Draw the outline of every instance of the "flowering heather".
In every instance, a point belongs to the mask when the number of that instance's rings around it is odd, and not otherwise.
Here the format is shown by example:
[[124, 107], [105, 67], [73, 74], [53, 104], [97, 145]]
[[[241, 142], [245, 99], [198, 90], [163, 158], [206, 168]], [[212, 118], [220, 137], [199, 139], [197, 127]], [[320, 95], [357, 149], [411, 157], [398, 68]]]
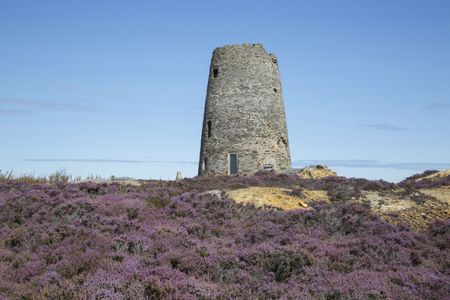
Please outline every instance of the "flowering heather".
[[415, 189], [434, 188], [444, 186], [450, 186], [450, 176], [445, 176], [435, 179], [432, 180], [427, 178], [422, 178], [437, 173], [438, 173], [438, 171], [434, 171], [430, 170], [432, 171], [426, 171], [421, 174], [418, 174], [407, 178], [398, 184], [402, 187], [404, 188]]
[[[387, 182], [333, 177], [316, 180], [307, 180], [287, 175], [262, 174], [250, 177], [195, 178], [178, 181], [148, 181], [139, 186], [126, 186], [115, 183], [85, 183], [73, 184], [60, 182], [53, 184], [28, 183], [17, 180], [0, 180], [0, 299], [227, 299], [231, 298], [258, 299], [443, 299], [450, 297], [450, 220], [435, 221], [425, 232], [415, 232], [404, 226], [386, 223], [364, 206], [346, 203], [346, 199], [357, 195], [360, 190], [389, 190], [397, 186]], [[272, 186], [326, 190], [335, 201], [331, 204], [318, 202], [309, 210], [282, 211], [234, 203], [223, 194], [203, 192], [215, 189], [230, 189], [248, 186]]]

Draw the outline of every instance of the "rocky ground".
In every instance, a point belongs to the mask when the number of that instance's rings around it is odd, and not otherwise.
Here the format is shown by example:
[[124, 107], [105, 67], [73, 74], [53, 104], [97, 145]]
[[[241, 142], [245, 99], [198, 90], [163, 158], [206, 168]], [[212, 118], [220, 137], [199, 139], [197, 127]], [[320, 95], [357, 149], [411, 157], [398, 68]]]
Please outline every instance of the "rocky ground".
[[[443, 219], [450, 218], [450, 187], [445, 187], [426, 189], [420, 189], [412, 193], [404, 189], [395, 189], [391, 191], [362, 191], [361, 196], [352, 198], [347, 201], [350, 203], [358, 203], [369, 206], [373, 212], [377, 213], [383, 218], [388, 221], [397, 223], [404, 222], [415, 229], [422, 230], [426, 229], [430, 222], [439, 219]], [[272, 207], [285, 210], [298, 209], [308, 209], [313, 202], [323, 201], [330, 203], [330, 198], [325, 190], [316, 190], [302, 189], [300, 195], [292, 195], [294, 189], [290, 189], [275, 187], [247, 187], [245, 188], [226, 191], [229, 197], [239, 203], [251, 203], [260, 207]]]
[[[450, 186], [440, 186], [433, 188], [424, 188], [414, 189], [399, 187], [379, 191], [365, 190], [361, 190], [361, 193], [353, 195], [345, 200], [350, 203], [356, 203], [367, 205], [374, 212], [379, 215], [384, 219], [391, 222], [398, 223], [402, 222], [414, 229], [421, 230], [425, 230], [430, 222], [440, 219], [446, 219], [450, 218]], [[313, 202], [323, 201], [329, 203], [331, 202], [330, 196], [326, 190], [320, 190], [303, 188], [299, 190], [293, 189], [274, 187], [245, 187], [245, 188], [226, 191], [229, 197], [239, 203], [251, 203], [257, 206], [264, 207], [272, 207], [285, 210], [298, 209], [308, 209]], [[338, 175], [323, 165], [318, 167], [310, 167], [300, 170], [299, 175], [301, 178], [314, 179]], [[425, 181], [434, 182], [439, 179], [450, 177], [450, 170], [443, 171], [412, 179], [416, 182]]]

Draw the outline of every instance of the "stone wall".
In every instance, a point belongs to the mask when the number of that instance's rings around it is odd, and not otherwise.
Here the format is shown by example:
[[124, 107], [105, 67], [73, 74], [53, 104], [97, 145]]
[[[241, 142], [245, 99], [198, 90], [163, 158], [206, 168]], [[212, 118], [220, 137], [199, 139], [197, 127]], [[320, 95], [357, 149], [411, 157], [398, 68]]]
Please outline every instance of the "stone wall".
[[277, 58], [272, 54], [267, 53], [261, 44], [245, 44], [220, 47], [214, 50], [210, 68], [202, 132], [199, 171], [199, 175], [218, 175], [229, 174], [229, 153], [236, 153], [238, 157], [238, 174], [250, 174], [262, 169], [272, 166], [275, 171], [287, 171], [291, 166], [284, 106]]

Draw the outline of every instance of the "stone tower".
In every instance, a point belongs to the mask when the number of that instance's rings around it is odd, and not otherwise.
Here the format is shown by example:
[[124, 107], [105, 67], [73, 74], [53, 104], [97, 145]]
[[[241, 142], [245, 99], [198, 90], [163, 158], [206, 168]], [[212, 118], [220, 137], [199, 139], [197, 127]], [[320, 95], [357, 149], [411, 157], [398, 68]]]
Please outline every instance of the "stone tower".
[[273, 170], [282, 172], [291, 168], [291, 163], [283, 97], [277, 60], [276, 56], [266, 52], [261, 44], [246, 44], [220, 47], [214, 50], [211, 62], [205, 106], [202, 133], [199, 167], [199, 175], [252, 174], [259, 170]]

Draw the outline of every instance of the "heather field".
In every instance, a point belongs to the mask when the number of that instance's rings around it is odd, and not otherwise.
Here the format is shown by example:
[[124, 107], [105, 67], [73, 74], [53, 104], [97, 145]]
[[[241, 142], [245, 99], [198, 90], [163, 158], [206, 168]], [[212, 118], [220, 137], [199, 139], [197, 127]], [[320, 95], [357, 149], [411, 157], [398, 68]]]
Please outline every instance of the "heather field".
[[[403, 222], [398, 213], [377, 214], [368, 201], [357, 201], [375, 193], [389, 197], [394, 194], [413, 200], [415, 211], [426, 204], [431, 213], [433, 199], [425, 191], [449, 188], [450, 177], [417, 181], [415, 176], [397, 184], [380, 181], [334, 177], [318, 179], [301, 179], [294, 175], [279, 175], [268, 173], [249, 177], [226, 177], [186, 179], [178, 181], [139, 181], [139, 185], [129, 185], [117, 182], [107, 183], [73, 183], [57, 180], [50, 182], [4, 178], [0, 180], [0, 299], [281, 299], [448, 299], [450, 295], [450, 220], [438, 214], [418, 230]], [[278, 187], [290, 189], [290, 196], [300, 197], [308, 190], [326, 190], [327, 199], [308, 203], [308, 208], [287, 210], [234, 202], [226, 192], [247, 187]]]

